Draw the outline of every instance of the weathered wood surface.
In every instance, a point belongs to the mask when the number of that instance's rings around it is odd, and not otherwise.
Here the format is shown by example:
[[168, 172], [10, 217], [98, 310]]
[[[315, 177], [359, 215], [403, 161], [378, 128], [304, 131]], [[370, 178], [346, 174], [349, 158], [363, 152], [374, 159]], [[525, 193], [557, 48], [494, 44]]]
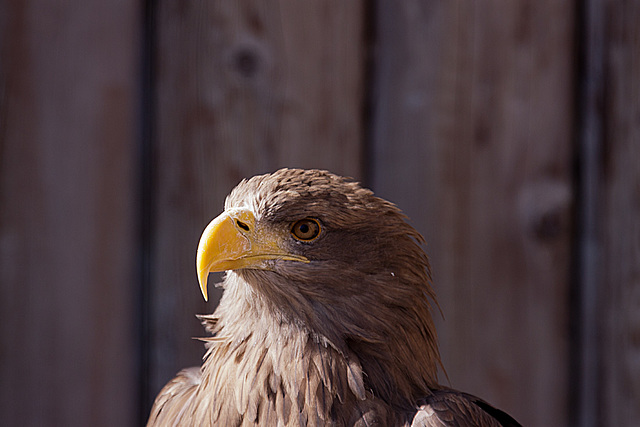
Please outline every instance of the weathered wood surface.
[[582, 3], [581, 12], [582, 24], [576, 33], [581, 33], [576, 56], [577, 62], [576, 72], [582, 76], [576, 86], [577, 141], [576, 164], [577, 198], [575, 206], [575, 250], [573, 254], [576, 271], [573, 297], [575, 310], [572, 322], [575, 337], [572, 363], [574, 374], [573, 393], [575, 405], [572, 416], [575, 425], [582, 427], [594, 427], [599, 425], [599, 415], [603, 402], [600, 384], [601, 340], [600, 331], [602, 320], [600, 315], [601, 259], [600, 237], [598, 231], [601, 227], [601, 161], [604, 118], [602, 112], [602, 104], [604, 85], [605, 17], [603, 1], [591, 0]]
[[[539, 2], [394, 2], [252, 1], [218, 2], [170, 1], [146, 3], [153, 39], [151, 102], [140, 115], [140, 56], [139, 6], [130, 2], [34, 2], [0, 0], [0, 413], [3, 425], [134, 425], [162, 385], [180, 368], [200, 363], [202, 344], [189, 338], [204, 333], [193, 314], [212, 311], [216, 302], [202, 303], [193, 265], [198, 236], [208, 221], [220, 212], [225, 195], [242, 178], [287, 166], [326, 168], [361, 180], [403, 208], [426, 238], [444, 319], [438, 323], [444, 360], [452, 386], [483, 396], [528, 425], [635, 426], [640, 420], [639, 292], [640, 192], [640, 5], [638, 1]], [[598, 262], [586, 269], [581, 252], [585, 230], [579, 222], [585, 202], [593, 215], [589, 238]], [[140, 202], [139, 129], [149, 125], [144, 154], [150, 184]], [[591, 172], [581, 172], [586, 137], [595, 137]], [[144, 287], [136, 276], [140, 259], [149, 260]], [[135, 223], [145, 215], [147, 241], [140, 242]], [[585, 200], [584, 179], [594, 180], [595, 198]], [[590, 275], [588, 291], [572, 266]], [[589, 52], [589, 61], [576, 61], [577, 46]], [[138, 372], [135, 365], [141, 351], [147, 356]], [[137, 336], [142, 319], [148, 335]], [[578, 309], [574, 296], [589, 300]]]
[[605, 57], [604, 128], [604, 141], [601, 163], [602, 170], [601, 207], [602, 221], [599, 227], [602, 256], [600, 282], [602, 337], [600, 367], [601, 388], [600, 425], [609, 426], [637, 426], [640, 422], [640, 33], [638, 25], [640, 21], [640, 2], [636, 1], [605, 2], [607, 41]]
[[565, 425], [568, 419], [569, 307], [572, 183], [572, 85], [573, 9], [567, 2], [496, 2], [482, 3], [406, 1], [378, 3], [376, 27], [378, 39], [373, 122], [373, 188], [402, 206], [426, 238], [433, 268], [436, 290], [445, 319], [438, 324], [443, 358], [452, 386], [483, 396], [529, 426]]
[[194, 264], [196, 246], [201, 232], [209, 221], [222, 210], [224, 198], [240, 179], [286, 166], [324, 168], [358, 178], [362, 176], [363, 128], [361, 117], [363, 57], [363, 2], [330, 3], [286, 1], [265, 3], [257, 1], [223, 2], [197, 2], [167, 1], [160, 5], [158, 24], [156, 154], [154, 166], [155, 230], [152, 254], [150, 393], [154, 395], [181, 368], [201, 363], [203, 344], [189, 338], [202, 335], [203, 331], [193, 314], [211, 312], [215, 306], [215, 299], [205, 306], [198, 288]]
[[138, 383], [135, 367], [137, 357], [134, 267], [135, 128], [136, 40], [137, 9], [134, 3], [89, 1], [61, 2], [11, 0], [0, 2], [0, 385], [0, 420], [6, 426], [124, 426], [134, 424]]

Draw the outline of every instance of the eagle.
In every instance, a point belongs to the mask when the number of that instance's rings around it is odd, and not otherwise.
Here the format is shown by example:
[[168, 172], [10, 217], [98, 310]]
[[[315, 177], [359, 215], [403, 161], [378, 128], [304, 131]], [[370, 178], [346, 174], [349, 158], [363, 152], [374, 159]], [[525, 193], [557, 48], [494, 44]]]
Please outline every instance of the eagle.
[[208, 299], [207, 282], [209, 273], [226, 271], [221, 301], [213, 314], [199, 316], [210, 336], [204, 338], [206, 350], [202, 366], [184, 369], [161, 390], [152, 408], [147, 426], [519, 426], [512, 417], [479, 398], [439, 384], [437, 376], [441, 364], [432, 312], [437, 303], [431, 285], [429, 261], [421, 246], [423, 239], [399, 208], [350, 179], [321, 170], [283, 169], [241, 181], [226, 198], [223, 212], [206, 226], [199, 242], [196, 258], [197, 275], [204, 300]]

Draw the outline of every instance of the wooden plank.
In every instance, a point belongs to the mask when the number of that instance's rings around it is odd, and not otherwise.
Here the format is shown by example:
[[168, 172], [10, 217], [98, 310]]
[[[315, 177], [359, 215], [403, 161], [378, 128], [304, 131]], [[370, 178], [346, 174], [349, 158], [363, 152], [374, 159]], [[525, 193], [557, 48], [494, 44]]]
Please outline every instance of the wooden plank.
[[593, 427], [601, 425], [601, 373], [599, 368], [601, 360], [601, 336], [602, 318], [601, 314], [602, 292], [601, 260], [602, 254], [600, 230], [601, 226], [602, 152], [604, 122], [602, 103], [604, 87], [605, 45], [605, 14], [604, 3], [599, 0], [589, 0], [576, 9], [581, 14], [578, 32], [580, 51], [577, 57], [581, 60], [575, 73], [579, 76], [577, 111], [579, 118], [577, 125], [579, 139], [577, 152], [579, 192], [576, 205], [576, 263], [577, 267], [574, 294], [579, 297], [576, 312], [577, 318], [573, 321], [577, 338], [573, 358], [575, 381], [575, 424], [581, 427]]
[[640, 419], [640, 168], [640, 32], [637, 27], [640, 20], [640, 3], [636, 1], [606, 2], [607, 30], [604, 118], [605, 126], [602, 171], [604, 179], [602, 187], [602, 257], [601, 267], [602, 347], [600, 376], [602, 383], [600, 399], [601, 425], [636, 426]]
[[134, 211], [135, 106], [136, 32], [137, 9], [134, 3], [123, 1], [108, 2], [92, 1], [60, 2], [11, 0], [0, 2], [2, 18], [0, 97], [0, 377], [0, 411], [3, 425], [73, 425], [134, 425], [137, 381], [135, 370], [136, 354], [134, 305]]
[[452, 386], [480, 395], [512, 414], [526, 426], [564, 425], [568, 422], [569, 306], [572, 176], [572, 89], [573, 9], [570, 3], [554, 2], [378, 2], [374, 119], [373, 188], [403, 208], [426, 238], [434, 273], [435, 287], [445, 319], [438, 324], [443, 358]]
[[203, 331], [193, 314], [214, 311], [216, 300], [204, 305], [198, 288], [194, 265], [195, 249], [201, 232], [208, 222], [222, 210], [224, 197], [242, 178], [284, 167], [327, 168], [339, 173], [361, 178], [362, 128], [361, 121], [363, 56], [362, 1], [339, 3], [287, 1], [267, 3], [256, 1], [220, 2], [163, 1], [158, 12], [157, 117], [155, 175], [155, 229], [152, 255], [150, 392], [147, 405], [159, 390], [180, 368], [200, 364], [203, 351], [202, 343], [192, 341], [190, 337], [203, 335]]

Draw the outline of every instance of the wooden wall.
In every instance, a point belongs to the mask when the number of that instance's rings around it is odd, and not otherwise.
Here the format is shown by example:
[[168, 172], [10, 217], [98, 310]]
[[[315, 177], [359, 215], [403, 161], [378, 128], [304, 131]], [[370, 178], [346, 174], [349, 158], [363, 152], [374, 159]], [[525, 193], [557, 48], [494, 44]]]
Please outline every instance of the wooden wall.
[[136, 44], [138, 11], [131, 1], [0, 1], [0, 326], [0, 420], [6, 426], [103, 426], [132, 425], [135, 419], [138, 381], [136, 366], [139, 345], [136, 306], [137, 287], [134, 266], [137, 261], [135, 234], [136, 203], [137, 85], [138, 48]]
[[527, 425], [565, 425], [569, 400], [569, 305], [572, 187], [573, 111], [572, 87], [573, 11], [570, 3], [538, 2], [535, 7], [495, 1], [475, 7], [463, 2], [405, 2], [381, 2], [377, 20], [380, 55], [375, 81], [372, 187], [404, 208], [417, 227], [424, 233], [433, 267], [436, 290], [445, 319], [438, 324], [444, 361], [453, 387], [467, 390], [499, 404]]
[[242, 178], [286, 166], [325, 168], [360, 180], [399, 205], [426, 238], [443, 318], [437, 322], [448, 385], [481, 395], [529, 426], [634, 426], [640, 422], [640, 81], [640, 1], [449, 1], [234, 1], [60, 2], [0, 0], [0, 413], [5, 425], [135, 425], [143, 423], [154, 395], [180, 368], [201, 363], [202, 344], [190, 338], [204, 333], [193, 314], [213, 311], [216, 301], [202, 302], [194, 269], [194, 251], [202, 228], [221, 210], [225, 194]]
[[632, 425], [640, 422], [640, 322], [640, 33], [638, 25], [640, 21], [640, 1], [622, 1], [604, 5], [602, 11], [605, 42], [601, 52], [602, 64], [599, 86], [600, 90], [597, 107], [602, 113], [601, 129], [602, 141], [596, 191], [598, 220], [595, 221], [598, 253], [597, 287], [598, 311], [601, 352], [599, 363], [601, 398], [600, 412], [596, 415], [603, 425]]

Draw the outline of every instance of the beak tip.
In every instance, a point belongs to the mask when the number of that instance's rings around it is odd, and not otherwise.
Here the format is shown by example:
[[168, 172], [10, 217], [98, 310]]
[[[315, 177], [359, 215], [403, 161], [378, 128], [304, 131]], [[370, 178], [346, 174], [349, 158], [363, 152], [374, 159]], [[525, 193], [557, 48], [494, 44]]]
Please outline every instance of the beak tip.
[[208, 273], [204, 273], [206, 274], [199, 274], [198, 280], [203, 297], [205, 301], [208, 301], [208, 297], [207, 280]]

